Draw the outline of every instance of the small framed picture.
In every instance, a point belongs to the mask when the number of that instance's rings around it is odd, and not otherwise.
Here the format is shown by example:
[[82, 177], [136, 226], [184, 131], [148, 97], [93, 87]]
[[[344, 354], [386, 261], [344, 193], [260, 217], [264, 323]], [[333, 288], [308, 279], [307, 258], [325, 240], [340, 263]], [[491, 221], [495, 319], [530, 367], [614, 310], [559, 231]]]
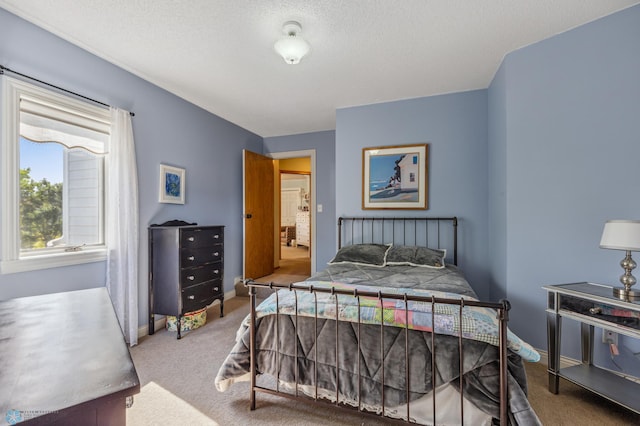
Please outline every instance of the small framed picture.
[[159, 203], [185, 204], [185, 169], [166, 165], [160, 163], [159, 192]]
[[363, 149], [363, 209], [427, 209], [428, 177], [428, 144], [417, 144], [415, 145], [372, 147]]

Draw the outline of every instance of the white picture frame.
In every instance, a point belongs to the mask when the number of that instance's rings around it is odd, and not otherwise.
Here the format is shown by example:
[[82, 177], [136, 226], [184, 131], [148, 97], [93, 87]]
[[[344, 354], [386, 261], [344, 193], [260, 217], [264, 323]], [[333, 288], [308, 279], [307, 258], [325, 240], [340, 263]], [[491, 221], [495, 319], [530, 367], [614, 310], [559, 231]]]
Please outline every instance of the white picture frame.
[[363, 178], [362, 189], [362, 210], [379, 209], [428, 209], [428, 144], [414, 144], [412, 145], [388, 146], [363, 148], [362, 163]]
[[159, 203], [180, 204], [185, 204], [185, 169], [162, 164], [160, 164], [159, 187]]

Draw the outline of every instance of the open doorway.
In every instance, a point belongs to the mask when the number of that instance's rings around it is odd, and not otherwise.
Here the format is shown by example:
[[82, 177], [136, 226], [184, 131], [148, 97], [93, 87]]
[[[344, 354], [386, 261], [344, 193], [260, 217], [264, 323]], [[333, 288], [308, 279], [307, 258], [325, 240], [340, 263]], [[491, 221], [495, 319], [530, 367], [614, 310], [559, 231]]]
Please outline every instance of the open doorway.
[[[267, 192], [271, 195], [273, 203], [261, 203], [271, 205], [273, 230], [272, 237], [268, 239], [273, 243], [272, 249], [267, 250], [262, 247], [263, 253], [271, 252], [268, 257], [261, 254], [248, 255], [248, 247], [252, 247], [256, 235], [248, 233], [248, 225], [256, 222], [257, 216], [247, 209], [248, 200], [252, 198], [255, 191], [259, 191], [266, 195], [264, 190], [259, 190], [262, 186], [258, 181], [247, 186], [246, 181], [253, 175], [243, 163], [245, 185], [243, 210], [246, 217], [243, 232], [244, 236], [243, 269], [245, 276], [251, 276], [255, 281], [284, 283], [303, 281], [316, 271], [315, 243], [316, 239], [314, 197], [316, 186], [315, 171], [316, 155], [315, 149], [306, 150], [271, 153], [266, 158], [271, 158], [271, 169], [273, 180], [273, 190]], [[282, 234], [281, 213], [281, 170], [287, 174], [302, 175], [305, 182], [305, 192], [298, 191], [300, 199], [300, 211], [307, 213], [300, 216], [308, 216], [308, 225], [299, 231], [296, 227], [297, 223], [293, 224], [289, 221], [288, 225], [295, 229], [296, 237], [290, 236], [287, 243], [286, 234]], [[248, 266], [256, 256], [264, 259], [268, 258], [273, 262], [268, 275], [256, 273], [248, 275], [246, 271]], [[258, 179], [272, 180], [262, 175]], [[295, 212], [297, 220], [298, 207], [296, 204]], [[300, 166], [301, 162], [305, 162], [306, 166]], [[308, 243], [304, 233], [308, 233]], [[303, 241], [298, 244], [301, 236]]]
[[[286, 247], [301, 248], [300, 253], [306, 253], [306, 257], [309, 257], [310, 241], [310, 214], [309, 210], [310, 202], [310, 174], [303, 172], [296, 173], [289, 171], [284, 171], [280, 170], [280, 227], [281, 247]], [[281, 259], [293, 257], [304, 257], [302, 256], [292, 255], [296, 251], [286, 250], [282, 250]]]
[[280, 271], [291, 270], [296, 275], [310, 275], [311, 267], [311, 243], [310, 191], [311, 185], [310, 158], [301, 158], [279, 160], [280, 177]]

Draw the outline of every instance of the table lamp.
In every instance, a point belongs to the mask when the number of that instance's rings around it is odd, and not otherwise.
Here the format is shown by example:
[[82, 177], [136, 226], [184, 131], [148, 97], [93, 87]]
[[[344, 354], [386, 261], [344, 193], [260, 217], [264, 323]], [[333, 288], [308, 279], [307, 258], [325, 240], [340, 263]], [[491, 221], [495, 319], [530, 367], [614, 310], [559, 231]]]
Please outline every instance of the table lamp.
[[609, 220], [605, 224], [600, 244], [601, 249], [602, 248], [626, 251], [626, 257], [619, 263], [624, 270], [624, 274], [619, 278], [624, 287], [615, 287], [613, 290], [614, 296], [624, 299], [640, 299], [640, 291], [630, 289], [636, 282], [636, 278], [630, 273], [637, 265], [631, 256], [631, 251], [640, 251], [640, 220]]

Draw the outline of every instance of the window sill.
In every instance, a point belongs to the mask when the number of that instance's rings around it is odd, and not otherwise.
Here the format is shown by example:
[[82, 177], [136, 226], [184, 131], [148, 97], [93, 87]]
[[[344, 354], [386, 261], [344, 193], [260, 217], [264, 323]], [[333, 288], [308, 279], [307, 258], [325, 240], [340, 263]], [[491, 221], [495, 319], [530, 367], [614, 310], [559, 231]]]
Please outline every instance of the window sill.
[[7, 274], [32, 271], [51, 268], [76, 265], [95, 262], [104, 261], [107, 259], [107, 250], [104, 248], [91, 250], [87, 249], [79, 252], [68, 252], [37, 256], [24, 257], [18, 260], [12, 260], [0, 261], [0, 274]]

